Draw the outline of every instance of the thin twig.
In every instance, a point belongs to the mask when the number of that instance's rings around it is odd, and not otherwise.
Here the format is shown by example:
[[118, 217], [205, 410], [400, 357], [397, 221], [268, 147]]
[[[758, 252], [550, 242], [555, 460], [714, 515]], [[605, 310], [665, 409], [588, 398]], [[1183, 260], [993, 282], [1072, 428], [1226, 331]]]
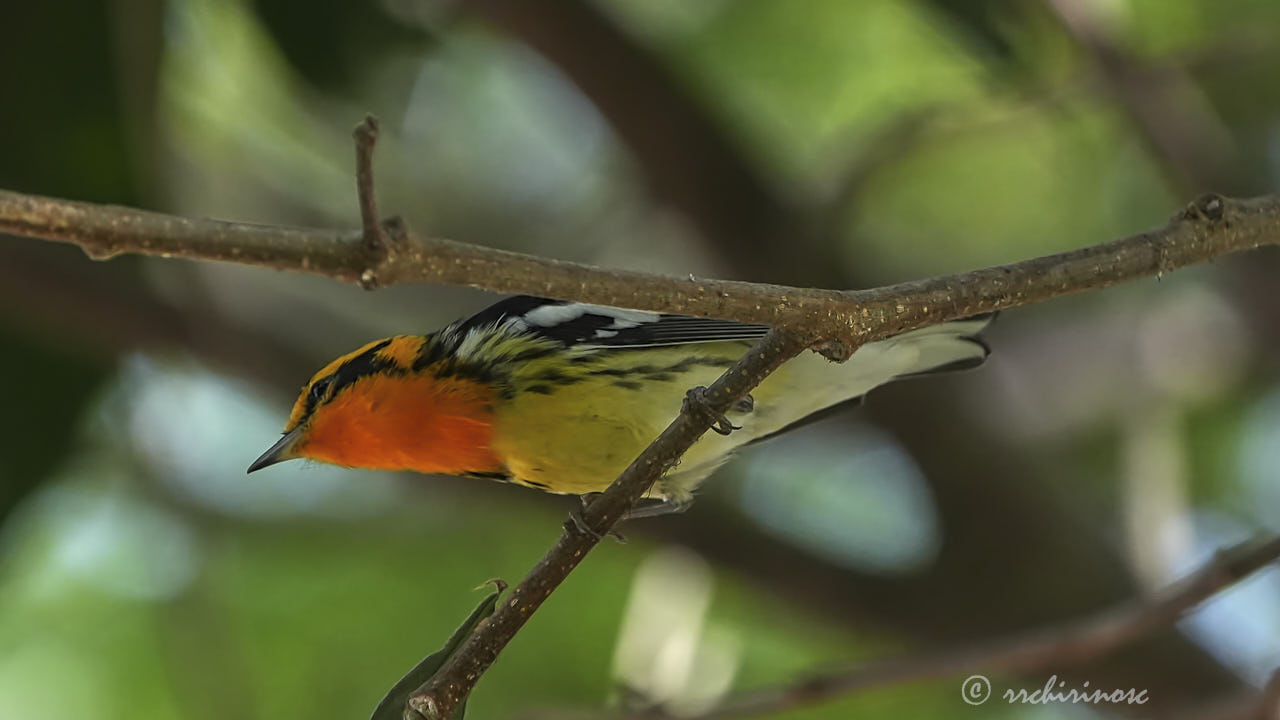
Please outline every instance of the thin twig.
[[[1190, 609], [1280, 558], [1280, 536], [1261, 542], [1244, 543], [1224, 551], [1198, 571], [1147, 600], [1136, 602], [1066, 625], [1008, 638], [978, 647], [971, 647], [861, 664], [850, 668], [800, 677], [781, 686], [745, 692], [705, 712], [679, 716], [652, 713], [629, 715], [630, 720], [651, 720], [678, 717], [682, 720], [721, 720], [756, 716], [814, 704], [864, 689], [974, 673], [1027, 672], [1081, 664], [1094, 660], [1173, 623]], [[1269, 693], [1280, 693], [1273, 679]]]
[[[369, 257], [381, 260], [389, 253], [391, 245], [381, 221], [377, 206], [372, 159], [380, 129], [377, 118], [369, 113], [353, 130], [356, 158], [356, 173], [357, 197], [360, 210], [364, 248]], [[376, 289], [377, 281], [372, 268], [366, 268], [358, 280], [365, 289]]]
[[362, 226], [361, 239], [366, 263], [355, 281], [366, 290], [375, 289], [383, 282], [378, 271], [389, 262], [393, 254], [407, 244], [407, 230], [401, 218], [397, 216], [382, 220], [378, 210], [373, 169], [373, 154], [380, 131], [379, 120], [369, 113], [353, 130], [353, 138], [355, 142], [357, 194]]
[[1280, 242], [1280, 196], [1230, 200], [1216, 195], [1204, 195], [1159, 229], [1086, 248], [1011, 264], [866, 290], [843, 292], [610, 270], [486, 248], [448, 240], [416, 238], [406, 231], [383, 259], [370, 258], [358, 233], [183, 218], [164, 214], [0, 191], [0, 231], [78, 244], [95, 259], [130, 253], [234, 262], [320, 274], [356, 283], [370, 270], [380, 285], [417, 281], [470, 286], [655, 311], [672, 312], [789, 327], [850, 347], [922, 326], [1105, 287], [1130, 279], [1164, 273], [1231, 253]]
[[582, 532], [569, 522], [555, 544], [513, 590], [504, 603], [432, 679], [410, 698], [410, 707], [427, 720], [449, 718], [480, 677], [539, 606], [649, 488], [712, 425], [714, 415], [721, 415], [779, 366], [800, 353], [809, 343], [806, 337], [787, 331], [773, 330], [702, 394], [706, 412], [697, 412], [687, 407], [605, 492], [588, 505], [581, 520], [590, 532]]
[[380, 128], [377, 118], [367, 114], [363, 121], [353, 128], [353, 138], [355, 142], [357, 196], [360, 209], [364, 240], [368, 249], [373, 253], [387, 246], [377, 207], [372, 166], [372, 158]]

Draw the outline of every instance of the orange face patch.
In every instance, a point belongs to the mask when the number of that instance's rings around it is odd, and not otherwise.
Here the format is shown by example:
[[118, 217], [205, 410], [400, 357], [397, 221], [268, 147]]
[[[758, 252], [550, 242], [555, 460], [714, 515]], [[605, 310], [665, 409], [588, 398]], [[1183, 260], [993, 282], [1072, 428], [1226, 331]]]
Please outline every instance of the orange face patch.
[[449, 474], [472, 472], [502, 472], [502, 465], [491, 448], [493, 391], [474, 381], [451, 377], [439, 378], [428, 372], [419, 374], [379, 373], [364, 377], [315, 410], [303, 438], [293, 450], [300, 456], [345, 466]]
[[300, 394], [295, 403], [285, 427], [286, 431], [292, 430], [304, 419], [309, 403], [309, 392], [316, 383], [328, 378], [332, 378], [336, 371], [342, 366], [353, 359], [363, 355], [375, 346], [384, 345], [384, 350], [400, 341], [414, 339], [410, 336], [397, 336], [373, 341], [351, 352], [337, 358], [315, 373]]

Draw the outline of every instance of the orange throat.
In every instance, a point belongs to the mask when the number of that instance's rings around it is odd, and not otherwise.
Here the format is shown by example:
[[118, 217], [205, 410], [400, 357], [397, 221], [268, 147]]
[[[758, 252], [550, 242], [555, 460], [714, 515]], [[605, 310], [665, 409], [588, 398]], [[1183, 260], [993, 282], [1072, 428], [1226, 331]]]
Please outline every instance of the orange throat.
[[503, 466], [491, 448], [494, 392], [476, 381], [453, 377], [440, 378], [424, 373], [404, 375], [376, 374], [363, 378], [317, 410], [303, 439], [294, 451], [300, 456], [344, 466], [391, 470], [409, 470], [432, 474], [490, 473], [503, 471]]

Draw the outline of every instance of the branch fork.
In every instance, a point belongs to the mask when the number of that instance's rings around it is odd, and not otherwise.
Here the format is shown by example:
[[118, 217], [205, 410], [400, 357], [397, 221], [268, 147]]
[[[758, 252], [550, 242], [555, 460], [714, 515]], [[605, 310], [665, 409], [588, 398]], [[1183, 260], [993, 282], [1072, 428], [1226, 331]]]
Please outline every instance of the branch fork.
[[368, 257], [368, 265], [359, 273], [358, 284], [367, 291], [379, 287], [379, 271], [384, 265], [393, 264], [396, 251], [409, 243], [409, 233], [406, 225], [398, 215], [382, 221], [378, 212], [372, 158], [380, 131], [380, 123], [374, 115], [369, 114], [352, 130], [355, 143], [357, 196], [361, 215], [363, 248]]

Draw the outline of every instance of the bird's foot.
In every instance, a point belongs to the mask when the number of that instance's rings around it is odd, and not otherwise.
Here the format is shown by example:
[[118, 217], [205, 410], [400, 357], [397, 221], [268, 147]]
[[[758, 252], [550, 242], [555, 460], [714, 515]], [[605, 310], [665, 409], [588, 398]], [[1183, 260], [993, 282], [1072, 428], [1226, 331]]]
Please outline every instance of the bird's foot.
[[588, 496], [595, 496], [599, 493], [590, 493], [589, 495], [578, 495], [579, 505], [572, 509], [565, 523], [565, 529], [593, 537], [598, 541], [602, 541], [607, 537], [611, 536], [618, 542], [623, 544], [627, 543], [626, 537], [613, 528], [602, 534], [591, 528], [586, 522], [584, 513], [588, 505]]
[[741, 429], [741, 426], [734, 425], [723, 413], [717, 412], [711, 408], [706, 398], [707, 388], [702, 385], [689, 390], [686, 394], [682, 410], [693, 414], [697, 414], [711, 421], [710, 429], [718, 434], [726, 436], [735, 430]]

